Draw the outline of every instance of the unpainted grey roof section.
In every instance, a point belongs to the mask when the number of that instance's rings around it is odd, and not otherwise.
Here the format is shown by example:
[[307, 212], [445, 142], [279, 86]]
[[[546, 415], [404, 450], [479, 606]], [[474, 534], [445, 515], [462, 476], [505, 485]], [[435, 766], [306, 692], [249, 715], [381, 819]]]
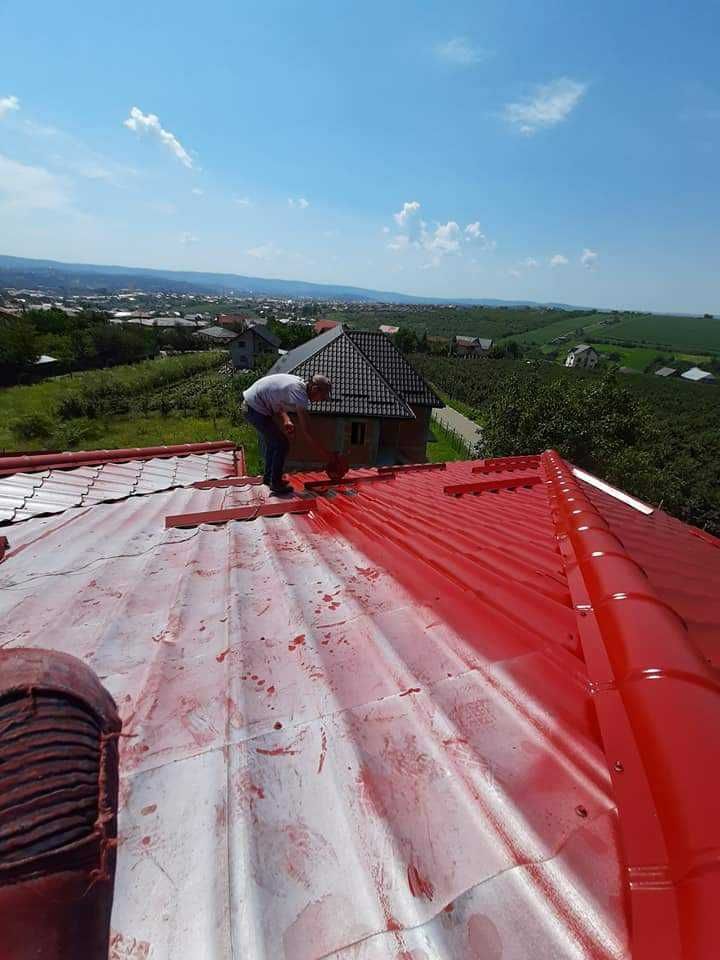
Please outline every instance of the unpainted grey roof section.
[[655, 375], [662, 377], [668, 377], [673, 375], [677, 372], [677, 368], [661, 367], [655, 371]]

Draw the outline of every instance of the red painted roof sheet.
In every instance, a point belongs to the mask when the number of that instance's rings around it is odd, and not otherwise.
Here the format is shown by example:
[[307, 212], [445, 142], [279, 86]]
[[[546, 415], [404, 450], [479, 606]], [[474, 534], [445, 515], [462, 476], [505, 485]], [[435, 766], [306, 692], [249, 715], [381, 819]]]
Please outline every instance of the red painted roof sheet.
[[[493, 464], [452, 463], [445, 469], [401, 470], [390, 483], [353, 482], [318, 492], [311, 513], [166, 531], [165, 516], [255, 505], [265, 488], [251, 485], [179, 489], [33, 520], [10, 530], [10, 548], [0, 568], [0, 645], [52, 646], [80, 656], [94, 668], [118, 702], [124, 722], [113, 957], [261, 957], [276, 960], [494, 960], [679, 957], [705, 958], [717, 897], [718, 818], [707, 813], [717, 787], [709, 757], [718, 744], [720, 698], [698, 650], [717, 649], [719, 543], [657, 512], [649, 516], [576, 481], [558, 458]], [[481, 491], [452, 497], [444, 487], [480, 481]], [[518, 486], [487, 486], [492, 478], [517, 480]], [[635, 660], [628, 676], [618, 653]], [[667, 609], [677, 603], [688, 628]], [[542, 482], [525, 484], [534, 468]]]

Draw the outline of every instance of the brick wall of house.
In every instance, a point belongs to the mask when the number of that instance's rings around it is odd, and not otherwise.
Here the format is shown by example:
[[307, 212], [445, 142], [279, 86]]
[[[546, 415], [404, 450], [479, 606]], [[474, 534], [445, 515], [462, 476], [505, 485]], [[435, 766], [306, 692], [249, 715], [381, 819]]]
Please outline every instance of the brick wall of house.
[[[430, 420], [430, 408], [414, 407], [415, 420], [381, 420], [377, 418], [362, 418], [311, 416], [313, 436], [330, 451], [338, 451], [348, 457], [351, 466], [372, 466], [377, 464], [379, 448], [396, 451], [396, 462], [427, 462], [426, 446]], [[316, 452], [306, 441], [299, 431], [292, 438], [286, 466], [290, 470], [323, 469], [326, 463], [320, 461]]]
[[427, 461], [427, 454], [426, 450], [430, 419], [431, 408], [413, 406], [416, 419], [411, 421], [407, 420], [399, 421], [398, 432], [398, 442], [400, 458], [406, 462], [419, 463]]
[[[330, 451], [337, 451], [347, 456], [352, 466], [361, 466], [374, 465], [377, 461], [377, 456], [380, 431], [380, 421], [376, 418], [348, 418], [311, 415], [311, 423], [314, 437]], [[306, 441], [300, 432], [296, 432], [292, 439], [287, 461], [287, 468], [291, 470], [304, 469], [323, 469], [326, 463], [320, 461], [316, 452]]]

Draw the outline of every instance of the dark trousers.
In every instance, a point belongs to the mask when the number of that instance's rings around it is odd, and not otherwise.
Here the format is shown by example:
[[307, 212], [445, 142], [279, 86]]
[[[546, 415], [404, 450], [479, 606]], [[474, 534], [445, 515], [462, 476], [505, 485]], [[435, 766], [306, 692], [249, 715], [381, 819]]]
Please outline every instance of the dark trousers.
[[258, 432], [261, 452], [264, 459], [264, 481], [274, 488], [281, 487], [283, 483], [283, 475], [285, 462], [289, 447], [289, 441], [286, 435], [277, 424], [272, 416], [263, 415], [244, 402], [243, 411], [245, 418]]

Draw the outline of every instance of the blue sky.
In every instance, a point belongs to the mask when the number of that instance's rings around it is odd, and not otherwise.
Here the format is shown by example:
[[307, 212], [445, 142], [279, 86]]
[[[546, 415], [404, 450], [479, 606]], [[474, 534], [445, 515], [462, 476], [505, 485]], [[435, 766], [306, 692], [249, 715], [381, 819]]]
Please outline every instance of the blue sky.
[[720, 136], [720, 74], [717, 57], [720, 14], [714, 1], [569, 3], [563, 0], [471, 2], [217, 0], [100, 4], [77, 0], [72, 4], [0, 0], [0, 252], [23, 256], [180, 269], [202, 269], [350, 284], [429, 295], [536, 299], [628, 308], [720, 313], [720, 193], [718, 179]]

